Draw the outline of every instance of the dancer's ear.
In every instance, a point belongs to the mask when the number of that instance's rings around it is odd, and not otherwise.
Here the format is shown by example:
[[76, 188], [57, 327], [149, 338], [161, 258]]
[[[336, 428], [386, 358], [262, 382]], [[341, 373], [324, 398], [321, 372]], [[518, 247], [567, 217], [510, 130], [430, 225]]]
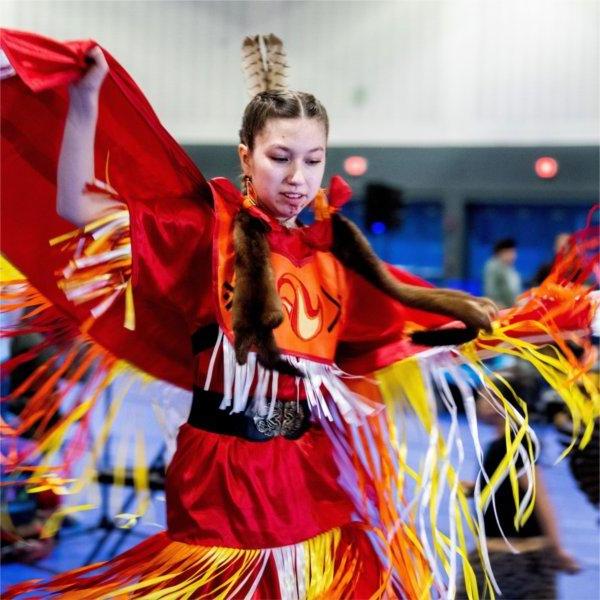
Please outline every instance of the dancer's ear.
[[252, 177], [252, 158], [250, 149], [245, 144], [241, 143], [238, 146], [238, 153], [240, 160], [240, 166], [244, 176], [248, 177]]

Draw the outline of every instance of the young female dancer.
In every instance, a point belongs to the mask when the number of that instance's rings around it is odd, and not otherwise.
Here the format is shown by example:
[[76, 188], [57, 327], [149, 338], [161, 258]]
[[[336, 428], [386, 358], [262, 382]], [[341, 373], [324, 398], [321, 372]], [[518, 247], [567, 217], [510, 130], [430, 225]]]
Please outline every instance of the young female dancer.
[[[204, 180], [159, 125], [139, 91], [117, 63], [92, 44], [53, 48], [54, 52], [74, 51], [79, 72], [70, 75], [68, 110], [58, 158], [57, 207], [59, 215], [84, 229], [62, 286], [72, 300], [109, 290], [102, 311], [117, 313], [116, 296], [123, 295], [127, 326], [138, 336], [126, 348], [95, 325], [95, 339], [129, 359], [136, 340], [147, 341], [150, 354], [163, 342], [166, 355], [174, 340], [191, 339], [193, 403], [188, 421], [179, 431], [176, 453], [167, 471], [167, 529], [107, 563], [67, 573], [44, 584], [23, 584], [10, 595], [32, 590], [77, 598], [115, 597], [314, 598], [421, 597], [430, 590], [447, 594], [438, 558], [454, 579], [457, 548], [465, 546], [462, 519], [472, 527], [454, 474], [429, 474], [421, 480], [449, 485], [451, 508], [458, 512], [460, 533], [446, 537], [435, 529], [432, 546], [403, 495], [403, 456], [391, 420], [385, 413], [381, 387], [363, 375], [393, 364], [415, 352], [406, 339], [405, 321], [432, 328], [458, 319], [468, 327], [461, 334], [464, 340], [490, 328], [497, 311], [490, 301], [456, 291], [433, 289], [414, 277], [380, 263], [356, 227], [338, 213], [351, 192], [342, 180], [334, 177], [327, 192], [321, 188], [326, 159], [328, 116], [314, 95], [280, 88], [260, 91], [245, 108], [240, 134], [239, 156], [244, 178], [244, 195], [227, 179]], [[403, 373], [404, 396], [417, 412], [431, 410], [424, 373], [415, 360]], [[31, 64], [19, 59], [23, 40], [14, 31], [4, 51], [24, 82]], [[159, 366], [140, 359], [139, 366], [174, 382], [185, 378], [169, 371], [171, 355]], [[315, 223], [305, 227], [297, 217], [309, 204], [315, 209]], [[421, 508], [440, 505], [428, 486]], [[509, 421], [522, 436], [527, 423], [508, 414]], [[96, 179], [99, 152], [107, 169], [104, 180]], [[250, 39], [244, 49], [260, 57], [260, 46]], [[108, 160], [104, 151], [124, 137]], [[28, 38], [40, 53], [44, 40]], [[142, 162], [152, 169], [132, 174]], [[111, 266], [99, 274], [98, 264]]]

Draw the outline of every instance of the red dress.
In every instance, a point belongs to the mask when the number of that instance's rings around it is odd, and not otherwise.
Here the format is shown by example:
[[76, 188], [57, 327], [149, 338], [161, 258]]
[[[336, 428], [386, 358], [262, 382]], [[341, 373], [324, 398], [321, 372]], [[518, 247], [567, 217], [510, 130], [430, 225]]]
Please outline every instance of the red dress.
[[[232, 232], [234, 215], [243, 208], [241, 193], [224, 178], [211, 181], [215, 209], [193, 207], [186, 200], [146, 205], [130, 203], [133, 292], [137, 307], [145, 302], [168, 301], [183, 317], [190, 337], [218, 326], [219, 339], [205, 341], [194, 359], [194, 386], [222, 394], [234, 413], [245, 411], [257, 398], [259, 381], [269, 389], [263, 400], [267, 407], [272, 400], [310, 404], [315, 413], [310, 429], [295, 441], [280, 436], [263, 443], [198, 429], [187, 423], [180, 428], [176, 452], [167, 472], [167, 533], [170, 540], [205, 547], [274, 550], [284, 548], [295, 557], [297, 570], [301, 564], [299, 545], [340, 532], [342, 540], [328, 560], [340, 556], [353, 575], [337, 593], [369, 597], [386, 588], [384, 571], [366, 536], [370, 526], [360, 518], [351, 498], [343, 488], [331, 438], [320, 422], [332, 401], [325, 384], [312, 385], [288, 375], [275, 375], [257, 365], [240, 366], [231, 362], [232, 333], [228, 290], [234, 290]], [[379, 348], [398, 343], [402, 327], [402, 308], [391, 305], [392, 311], [379, 310], [377, 327], [370, 327], [354, 315], [351, 289], [357, 282], [330, 253], [331, 225], [325, 219], [305, 228], [287, 229], [258, 210], [254, 212], [272, 228], [267, 236], [275, 282], [284, 303], [285, 321], [275, 332], [277, 343], [286, 357], [291, 357], [308, 368], [319, 369], [320, 378], [334, 380], [340, 389], [344, 388], [334, 361], [341, 342], [356, 339]], [[192, 260], [175, 275], [166, 264], [183, 238]], [[274, 559], [262, 578], [272, 587], [274, 572], [281, 583], [292, 576], [287, 566]], [[329, 196], [331, 206], [340, 206], [350, 194], [346, 184], [334, 178]], [[341, 410], [352, 410], [352, 402], [366, 414], [376, 413], [375, 406], [345, 390], [351, 401]], [[237, 392], [240, 379], [248, 386], [245, 395]], [[276, 596], [287, 596], [280, 588]], [[197, 288], [190, 294], [191, 281]], [[170, 277], [157, 276], [165, 271]]]

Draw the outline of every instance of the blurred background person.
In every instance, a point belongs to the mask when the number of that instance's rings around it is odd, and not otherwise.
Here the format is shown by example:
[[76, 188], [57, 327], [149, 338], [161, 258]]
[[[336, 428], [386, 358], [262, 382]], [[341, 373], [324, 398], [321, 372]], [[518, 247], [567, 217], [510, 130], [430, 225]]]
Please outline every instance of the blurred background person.
[[521, 277], [515, 267], [517, 255], [516, 242], [511, 238], [506, 238], [497, 242], [494, 247], [493, 255], [486, 263], [484, 267], [484, 295], [492, 299], [501, 308], [508, 308], [514, 305], [518, 296], [522, 291], [522, 284]]
[[[32, 563], [44, 558], [54, 549], [55, 535], [43, 535], [43, 526], [53, 513], [60, 508], [61, 498], [51, 487], [34, 494], [29, 494], [24, 483], [26, 472], [10, 472], [0, 466], [0, 473], [3, 484], [0, 488], [0, 555], [4, 563], [16, 561], [26, 563]], [[38, 434], [34, 425], [20, 427], [22, 414], [32, 396], [38, 392], [44, 380], [35, 375], [51, 357], [56, 350], [45, 345], [41, 333], [29, 332], [6, 340], [9, 344], [10, 357], [14, 366], [7, 370], [3, 364], [3, 373], [7, 382], [7, 391], [0, 406], [0, 414], [3, 422], [22, 430], [16, 439], [5, 436], [0, 445], [3, 453], [14, 451], [32, 455], [25, 463], [32, 468], [43, 460], [44, 452], [39, 457], [34, 450]], [[59, 422], [59, 412], [48, 411], [48, 424], [52, 427]], [[52, 392], [50, 398], [58, 397]]]

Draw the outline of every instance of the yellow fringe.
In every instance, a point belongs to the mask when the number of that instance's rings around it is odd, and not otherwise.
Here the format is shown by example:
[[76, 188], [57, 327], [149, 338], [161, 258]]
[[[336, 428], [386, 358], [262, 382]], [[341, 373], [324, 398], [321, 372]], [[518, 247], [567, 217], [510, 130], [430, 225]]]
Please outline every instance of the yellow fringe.
[[[454, 522], [457, 538], [454, 546], [450, 542], [450, 538], [439, 529], [439, 517], [435, 501], [429, 501], [429, 525], [433, 542], [433, 555], [428, 557], [430, 564], [440, 563], [445, 573], [450, 576], [451, 568], [448, 557], [455, 553], [462, 558], [463, 577], [471, 599], [477, 600], [479, 596], [474, 570], [468, 561], [467, 538], [465, 534], [465, 525], [475, 542], [478, 535], [478, 525], [471, 513], [468, 502], [454, 469], [451, 465], [447, 447], [437, 424], [434, 393], [425, 382], [418, 358], [412, 357], [398, 362], [378, 371], [375, 375], [392, 421], [402, 422], [402, 418], [394, 419], [399, 407], [399, 398], [406, 401], [430, 439], [430, 446], [427, 455], [434, 465], [429, 469], [429, 473], [406, 470], [416, 484], [415, 497], [427, 492], [432, 500], [436, 498], [442, 484], [446, 485], [448, 491], [456, 487], [456, 502], [454, 513], [450, 517]], [[494, 591], [490, 581], [486, 581], [486, 591], [494, 598]], [[434, 573], [431, 574], [429, 586], [433, 584]], [[445, 483], [441, 478], [442, 469], [445, 475]], [[416, 540], [421, 548], [423, 540]], [[400, 444], [406, 448], [406, 441]]]
[[[90, 310], [94, 319], [106, 312], [122, 294], [125, 294], [124, 328], [131, 330], [135, 329], [135, 316], [131, 278], [132, 263], [129, 214], [127, 208], [116, 209], [78, 229], [56, 237], [49, 241], [51, 246], [61, 245], [61, 250], [75, 253], [63, 273], [58, 285], [64, 292], [68, 299], [77, 304], [98, 301]], [[107, 197], [118, 199], [117, 193], [108, 186], [97, 180], [94, 185], [104, 190]], [[85, 332], [93, 323], [93, 319], [85, 323], [82, 328]]]
[[[571, 443], [557, 460], [563, 459], [574, 446], [582, 448], [589, 443], [600, 414], [600, 395], [597, 382], [586, 373], [592, 364], [578, 362], [567, 347], [554, 320], [566, 314], [573, 302], [580, 302], [575, 309], [586, 315], [593, 305], [584, 288], [574, 287], [567, 290], [555, 285], [553, 300], [561, 302], [536, 320], [517, 321], [517, 316], [538, 307], [534, 298], [523, 308], [515, 308], [499, 323], [495, 323], [492, 334], [481, 333], [478, 339], [461, 347], [451, 360], [455, 371], [462, 361], [470, 365], [484, 387], [503, 408], [505, 416], [506, 455], [481, 492], [477, 505], [479, 513], [487, 507], [495, 490], [507, 474], [516, 506], [515, 527], [523, 526], [535, 507], [535, 485], [526, 502], [521, 501], [516, 465], [519, 448], [523, 445], [528, 455], [528, 477], [534, 482], [533, 464], [535, 451], [529, 428], [526, 405], [502, 377], [488, 372], [481, 358], [493, 355], [507, 355], [529, 362], [560, 396], [571, 414], [573, 429]], [[415, 482], [417, 496], [426, 492], [433, 501], [445, 485], [446, 493], [459, 483], [454, 469], [449, 462], [448, 449], [437, 424], [437, 413], [431, 382], [423, 376], [423, 367], [432, 359], [431, 369], [439, 369], [434, 357], [446, 351], [440, 349], [401, 361], [378, 371], [375, 376], [390, 416], [390, 432], [392, 438], [401, 440], [398, 425], [403, 419], [394, 417], [404, 410], [399, 400], [403, 399], [431, 440], [426, 458], [436, 466], [424, 470], [424, 465], [417, 471], [405, 468], [406, 442], [400, 442], [398, 455], [402, 461], [402, 471]], [[480, 533], [478, 519], [472, 516], [466, 496], [458, 484], [454, 513], [451, 515], [456, 535], [455, 543], [439, 529], [436, 502], [430, 501], [428, 506], [432, 545], [431, 553], [426, 552], [431, 564], [439, 564], [448, 575], [452, 571], [448, 558], [454, 553], [462, 559], [464, 582], [469, 598], [476, 599], [480, 593], [472, 566], [468, 563], [467, 530], [477, 544], [482, 562], [487, 560], [485, 549], [479, 546]], [[495, 584], [492, 574], [486, 572], [485, 595], [493, 598]], [[503, 396], [501, 388], [509, 390], [510, 400]], [[544, 340], [535, 344], [527, 339]], [[398, 478], [399, 487], [404, 482]]]

